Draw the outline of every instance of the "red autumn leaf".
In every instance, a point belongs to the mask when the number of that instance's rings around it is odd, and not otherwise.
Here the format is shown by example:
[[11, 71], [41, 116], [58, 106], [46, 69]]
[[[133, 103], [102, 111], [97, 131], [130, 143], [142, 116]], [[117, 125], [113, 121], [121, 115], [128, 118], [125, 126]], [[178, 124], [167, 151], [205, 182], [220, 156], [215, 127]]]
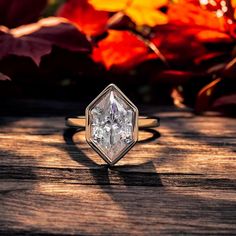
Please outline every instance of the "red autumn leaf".
[[88, 35], [97, 35], [105, 31], [107, 26], [107, 22], [109, 17], [109, 13], [105, 11], [101, 11], [95, 10], [93, 6], [89, 4], [87, 0], [68, 0], [59, 10], [57, 14], [62, 17], [66, 18], [71, 21], [75, 23], [79, 28], [81, 31]]
[[11, 80], [10, 77], [9, 77], [6, 75], [0, 72], [0, 81], [10, 81]]
[[231, 41], [231, 39], [228, 32], [228, 28], [227, 19], [223, 17], [217, 17], [216, 12], [210, 11], [204, 8], [198, 4], [191, 3], [186, 1], [176, 4], [170, 4], [168, 11], [169, 22], [176, 25], [183, 26], [188, 26], [193, 29], [197, 29], [196, 33], [195, 31], [196, 36], [200, 41], [205, 42]]
[[72, 51], [86, 53], [91, 53], [91, 45], [83, 34], [73, 25], [68, 22], [64, 19], [55, 17], [49, 17], [51, 18], [46, 18], [36, 23], [31, 24], [23, 26], [10, 30], [1, 26], [0, 31], [0, 59], [10, 55], [13, 55], [29, 57], [36, 63], [39, 64], [42, 56], [50, 53], [53, 45]]
[[172, 24], [162, 25], [155, 27], [155, 35], [152, 39], [152, 41], [157, 47], [168, 61], [174, 61], [179, 64], [188, 63], [194, 60], [194, 58], [204, 55], [206, 52], [206, 50], [202, 43], [196, 39], [195, 34], [200, 29], [195, 29], [185, 25], [179, 26]]
[[185, 63], [190, 63], [195, 64], [196, 58], [203, 58], [208, 52], [205, 43], [217, 43], [222, 42], [227, 43], [231, 43], [232, 39], [228, 33], [226, 29], [225, 19], [217, 18], [214, 12], [212, 12], [205, 10], [200, 6], [198, 1], [187, 1], [184, 0], [177, 4], [169, 4], [168, 14], [169, 20], [169, 24], [161, 26], [156, 26], [154, 29], [155, 34], [152, 40], [152, 42], [156, 45], [167, 60], [168, 61], [173, 61], [177, 64], [183, 65]]
[[150, 58], [157, 57], [153, 54], [150, 54], [147, 45], [136, 37], [136, 36], [131, 33], [127, 31], [123, 31], [109, 30], [108, 33], [109, 33], [107, 37], [98, 43], [98, 47], [94, 49], [92, 58], [97, 62], [103, 63], [108, 70], [112, 67], [117, 67], [126, 69], [134, 66]]
[[169, 21], [172, 23], [183, 25], [184, 24], [188, 24], [194, 26], [200, 26], [206, 29], [212, 29], [216, 30], [220, 32], [225, 32], [226, 28], [226, 22], [224, 18], [222, 17], [217, 17], [217, 15], [213, 12], [203, 9], [200, 5], [189, 3], [191, 2], [185, 2], [181, 3], [175, 4], [170, 4], [169, 6], [168, 13]]
[[[189, 62], [194, 61], [198, 58], [203, 58], [208, 52], [207, 48], [205, 47], [205, 43], [220, 43], [218, 42], [230, 43], [233, 41], [228, 34], [212, 30], [208, 30], [202, 26], [186, 24], [181, 24], [169, 23], [171, 24], [160, 26], [156, 26], [154, 29], [155, 34], [154, 35], [152, 41], [159, 49], [166, 58], [169, 61], [173, 60], [178, 63]], [[216, 53], [219, 54], [216, 47], [216, 52], [211, 52], [212, 54]]]
[[0, 25], [4, 25], [10, 28], [12, 28], [25, 24], [31, 23], [38, 20], [38, 18], [43, 10], [47, 4], [48, 0], [36, 0], [38, 1], [32, 0], [0, 0]]
[[235, 19], [236, 19], [234, 15], [236, 11], [235, 6], [235, 0], [229, 1], [231, 0], [223, 1], [219, 0], [209, 1], [202, 0], [202, 1], [195, 0], [193, 1], [183, 0], [177, 4], [171, 4], [169, 8], [168, 14], [170, 21], [179, 24], [188, 24], [194, 26], [201, 26], [202, 30], [197, 37], [205, 41], [227, 41], [232, 38], [236, 38], [236, 33]]
[[[233, 23], [229, 25], [229, 31], [231, 36], [235, 39], [236, 39], [236, 23]], [[235, 11], [236, 13], [236, 8]]]
[[182, 3], [174, 4], [170, 4], [168, 12], [169, 21], [173, 24], [183, 26], [185, 25], [190, 27], [193, 29], [198, 29], [198, 32], [196, 32], [196, 37], [201, 41], [206, 42], [231, 41], [228, 30], [228, 25], [225, 17], [217, 17], [216, 12], [210, 11], [205, 9], [200, 5], [198, 0], [193, 4], [187, 1]]

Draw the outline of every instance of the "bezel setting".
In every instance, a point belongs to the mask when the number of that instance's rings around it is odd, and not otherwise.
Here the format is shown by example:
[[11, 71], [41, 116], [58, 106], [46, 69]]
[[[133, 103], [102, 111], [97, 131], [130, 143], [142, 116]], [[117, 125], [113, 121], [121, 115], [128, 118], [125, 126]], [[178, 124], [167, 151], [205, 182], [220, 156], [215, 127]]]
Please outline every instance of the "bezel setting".
[[[116, 163], [134, 146], [138, 139], [138, 110], [137, 108], [126, 96], [116, 85], [112, 84], [110, 84], [88, 105], [85, 112], [86, 124], [85, 130], [86, 132], [86, 140], [87, 142], [92, 148], [94, 150], [102, 157], [104, 161], [110, 165], [114, 165]], [[118, 94], [120, 100], [121, 98], [122, 102], [133, 112], [132, 115], [132, 138], [129, 143], [125, 144], [124, 148], [112, 159], [98, 144], [94, 139], [92, 135], [92, 127], [91, 129], [92, 121], [92, 116], [91, 111], [104, 99], [107, 94], [111, 92], [112, 91], [113, 91]]]

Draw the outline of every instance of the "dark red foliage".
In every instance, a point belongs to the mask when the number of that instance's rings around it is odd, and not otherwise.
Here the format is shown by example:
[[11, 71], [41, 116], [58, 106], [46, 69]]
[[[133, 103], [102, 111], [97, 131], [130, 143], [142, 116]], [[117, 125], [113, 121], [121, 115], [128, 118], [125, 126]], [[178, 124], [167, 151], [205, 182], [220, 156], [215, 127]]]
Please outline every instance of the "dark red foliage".
[[0, 0], [0, 25], [3, 25], [9, 27], [7, 28], [12, 28], [25, 24], [31, 23], [37, 21], [43, 10], [46, 6], [48, 2], [47, 0]]
[[15, 29], [11, 30], [4, 28], [0, 28], [0, 59], [6, 57], [10, 55], [15, 55], [20, 56], [29, 57], [37, 64], [39, 64], [42, 56], [50, 53], [52, 49], [52, 46], [57, 46], [71, 51], [85, 53], [90, 53], [92, 49], [90, 44], [83, 33], [82, 33], [73, 25], [59, 18], [46, 18], [34, 24], [19, 27]]
[[[81, 96], [90, 96], [85, 88], [90, 87], [90, 93], [97, 93], [96, 89], [109, 81], [121, 84], [126, 87], [129, 83], [131, 92], [141, 102], [145, 101], [166, 104], [173, 102], [182, 106], [184, 104], [193, 108], [198, 114], [211, 109], [221, 109], [226, 106], [231, 108], [235, 106], [236, 58], [235, 42], [236, 36], [236, 2], [232, 0], [226, 1], [209, 1], [187, 0], [166, 2], [162, 8], [156, 7], [154, 3], [159, 1], [132, 1], [117, 1], [65, 0], [59, 8], [54, 8], [57, 17], [50, 17], [39, 20], [45, 7], [48, 16], [48, 9], [53, 6], [52, 1], [42, 0], [0, 0], [0, 79], [4, 89], [0, 94], [23, 94], [26, 90], [41, 97], [41, 91], [53, 97], [56, 93], [61, 98]], [[13, 92], [8, 92], [5, 88], [14, 83], [14, 88], [10, 86]], [[162, 25], [157, 25], [163, 17]], [[225, 9], [227, 3], [227, 11], [220, 11]]]

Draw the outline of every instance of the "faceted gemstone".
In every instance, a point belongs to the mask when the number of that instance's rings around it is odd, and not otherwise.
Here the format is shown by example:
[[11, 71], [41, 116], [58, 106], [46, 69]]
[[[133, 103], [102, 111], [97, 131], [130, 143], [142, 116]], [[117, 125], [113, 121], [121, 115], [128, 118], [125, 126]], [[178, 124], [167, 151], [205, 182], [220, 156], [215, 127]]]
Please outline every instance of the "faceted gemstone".
[[114, 85], [110, 85], [109, 88], [103, 96], [97, 100], [92, 105], [88, 112], [89, 112], [88, 116], [90, 127], [89, 133], [90, 139], [96, 146], [105, 156], [111, 162], [118, 158], [120, 154], [125, 152], [134, 142], [136, 138], [134, 135], [134, 131], [136, 132], [137, 127], [136, 120], [137, 112], [135, 108], [130, 101], [128, 103], [122, 94]]

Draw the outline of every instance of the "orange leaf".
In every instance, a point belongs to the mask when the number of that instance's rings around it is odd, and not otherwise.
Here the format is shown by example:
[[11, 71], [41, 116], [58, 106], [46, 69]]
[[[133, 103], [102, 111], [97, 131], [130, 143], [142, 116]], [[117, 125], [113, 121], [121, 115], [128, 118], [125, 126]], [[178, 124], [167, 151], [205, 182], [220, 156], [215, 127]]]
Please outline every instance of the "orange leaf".
[[214, 30], [209, 30], [211, 29], [207, 30], [204, 29], [200, 30], [199, 29], [199, 34], [198, 32], [196, 36], [200, 41], [205, 42], [232, 42], [232, 40], [228, 34]]
[[234, 9], [234, 17], [236, 20], [236, 0], [231, 0], [231, 4]]
[[154, 26], [158, 24], [166, 24], [168, 20], [166, 15], [162, 13], [162, 12], [158, 10], [159, 8], [164, 6], [168, 4], [168, 0], [148, 0], [142, 1], [144, 0], [121, 0], [117, 1], [101, 0], [89, 0], [90, 3], [98, 10], [103, 10], [111, 12], [122, 12], [126, 15], [130, 17], [132, 21], [133, 21], [138, 25], [143, 25]]
[[66, 18], [71, 21], [75, 23], [79, 28], [81, 31], [88, 35], [96, 35], [100, 34], [106, 30], [108, 18], [109, 18], [108, 12], [103, 11], [95, 10], [93, 6], [89, 4], [87, 0], [68, 0], [59, 10], [57, 14], [62, 17]]
[[138, 64], [152, 57], [157, 57], [153, 54], [149, 54], [147, 46], [134, 35], [127, 31], [123, 31], [109, 30], [109, 35], [104, 39], [98, 43], [98, 48], [95, 48], [93, 52], [93, 59], [97, 62], [103, 63], [106, 67], [108, 69], [114, 66], [115, 67], [129, 68]]
[[[235, 29], [235, 25], [231, 19], [233, 10], [230, 6], [226, 7], [229, 3], [228, 1], [214, 0], [215, 1], [195, 0], [176, 0], [179, 4], [170, 4], [168, 12], [169, 21], [174, 24], [179, 25], [188, 25], [193, 28], [198, 27], [201, 29], [196, 35], [199, 40], [203, 42], [232, 42], [232, 37], [236, 37]], [[236, 0], [231, 0], [235, 2]]]
[[128, 0], [110, 1], [112, 0], [89, 0], [89, 3], [95, 7], [95, 9], [100, 10], [108, 11], [110, 12], [114, 12], [121, 11], [126, 8], [130, 1]]
[[235, 9], [236, 5], [236, 0], [231, 0], [232, 7], [234, 7]]
[[193, 26], [201, 26], [202, 28], [215, 30], [223, 32], [227, 31], [226, 30], [226, 23], [224, 18], [222, 17], [217, 17], [215, 13], [204, 9], [199, 5], [194, 4], [190, 3], [180, 3], [176, 4], [170, 4], [168, 12], [169, 21], [173, 23], [182, 25], [183, 24], [187, 24]]

